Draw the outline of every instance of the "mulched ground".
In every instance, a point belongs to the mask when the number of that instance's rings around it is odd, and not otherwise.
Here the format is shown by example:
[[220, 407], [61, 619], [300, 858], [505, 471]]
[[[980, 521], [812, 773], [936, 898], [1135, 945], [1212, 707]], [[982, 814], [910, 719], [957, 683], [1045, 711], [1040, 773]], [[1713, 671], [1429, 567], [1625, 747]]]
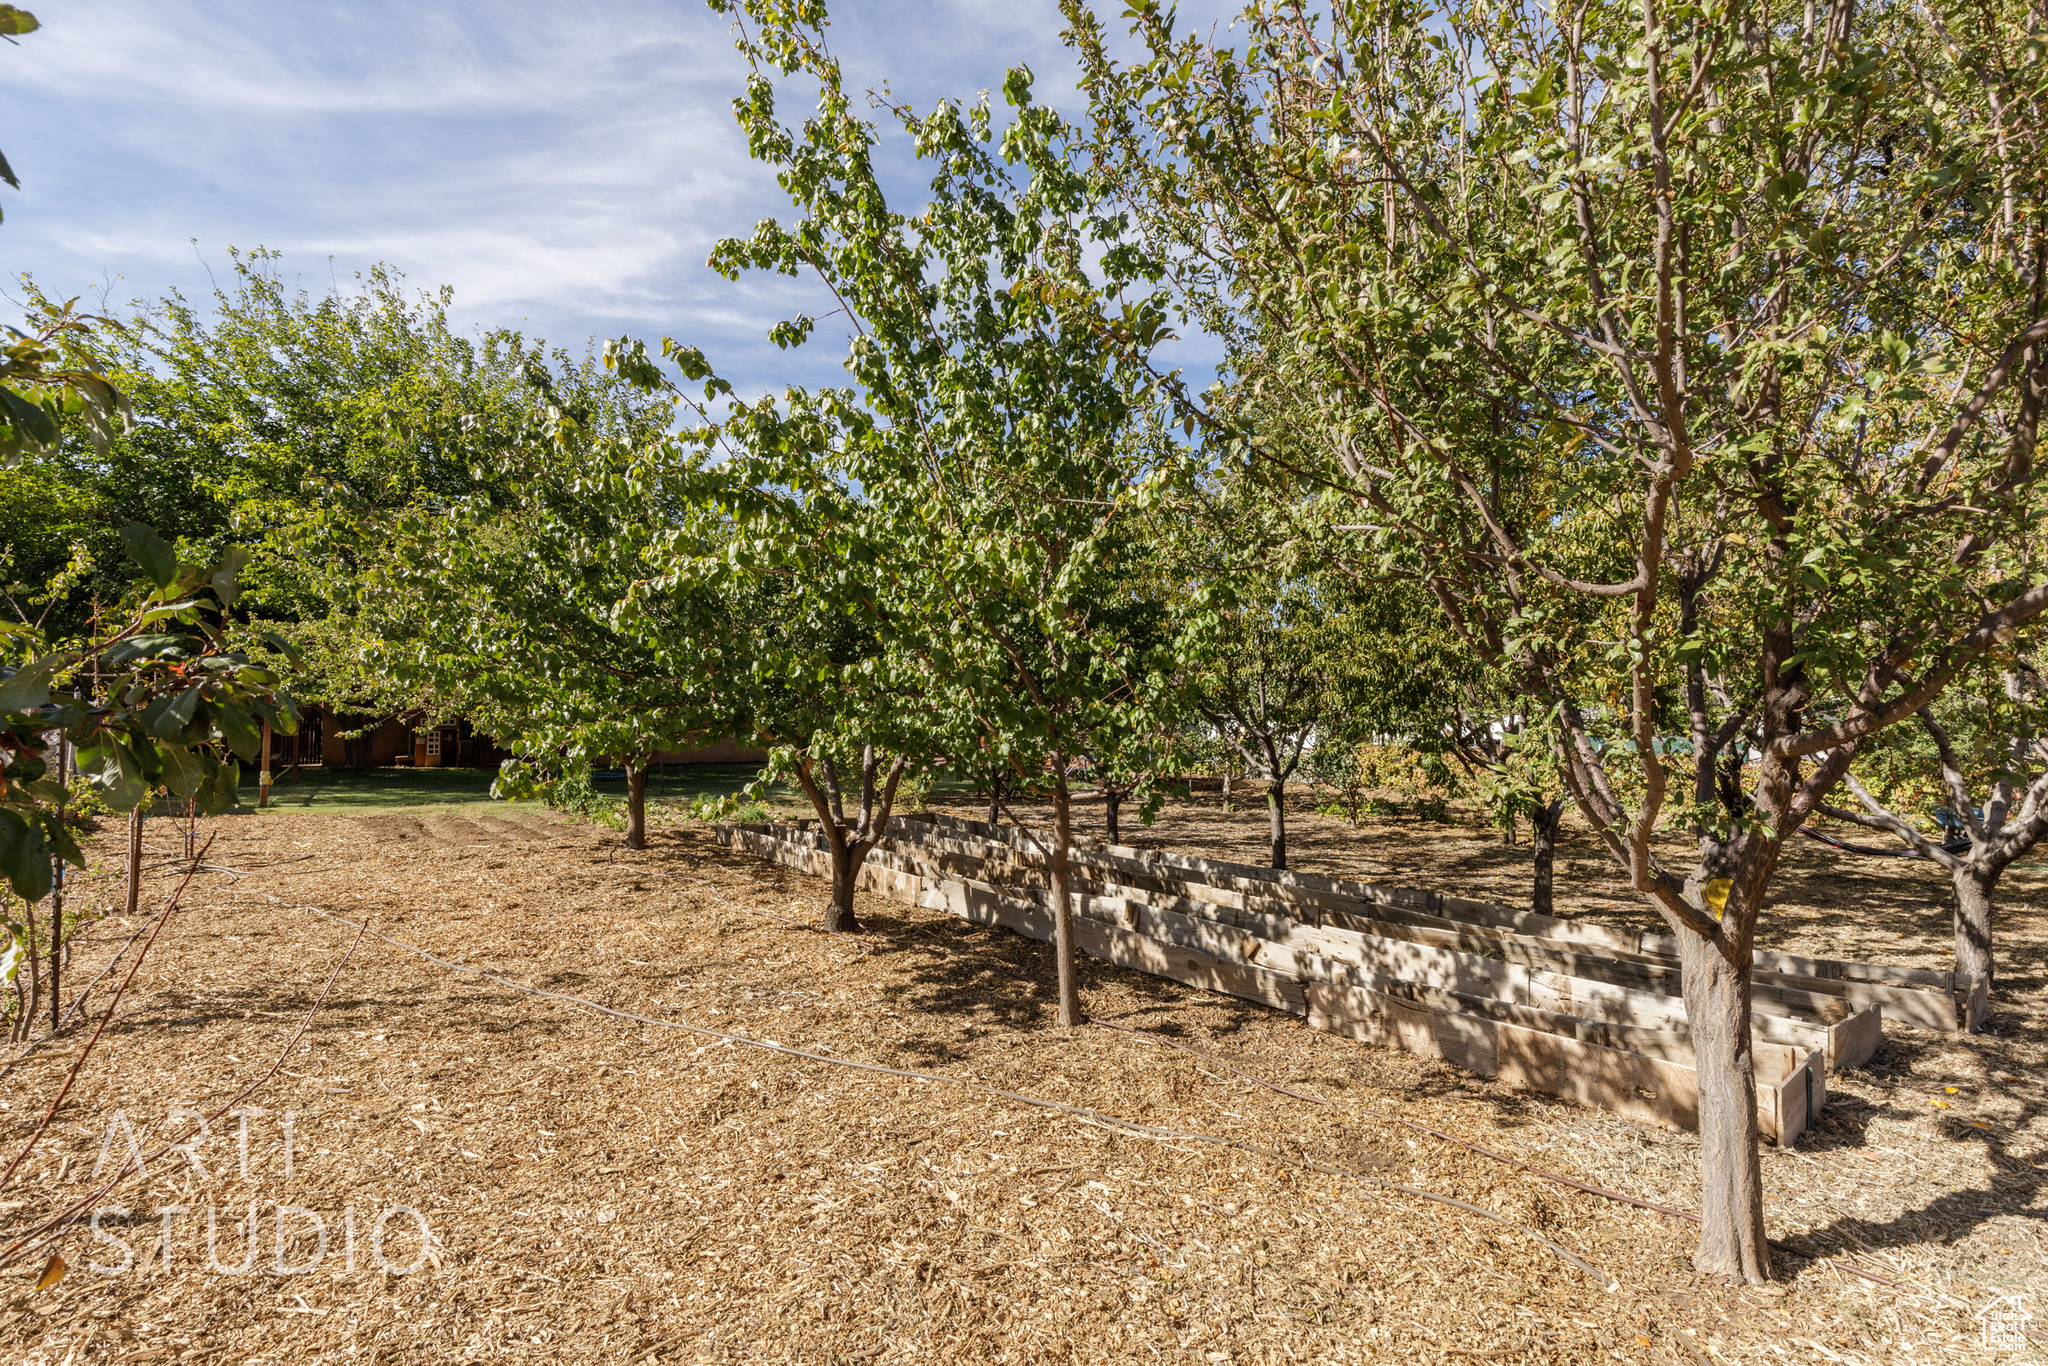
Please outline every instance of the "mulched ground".
[[[1899, 1284], [1885, 1288], [1796, 1257], [1787, 1283], [1757, 1291], [1704, 1284], [1689, 1271], [1686, 1226], [1551, 1185], [1386, 1118], [1427, 1124], [1564, 1175], [1690, 1206], [1692, 1141], [1308, 1030], [1293, 1017], [1098, 964], [1083, 966], [1090, 1015], [1187, 1042], [1212, 1060], [1106, 1028], [1053, 1029], [1047, 947], [883, 900], [862, 901], [871, 935], [828, 938], [793, 924], [818, 914], [820, 884], [718, 848], [702, 827], [668, 826], [638, 855], [595, 826], [470, 813], [345, 817], [276, 813], [211, 822], [213, 871], [196, 876], [50, 1131], [0, 1199], [7, 1241], [84, 1194], [118, 1108], [153, 1152], [175, 1107], [210, 1111], [272, 1067], [356, 934], [309, 905], [515, 982], [651, 1017], [991, 1086], [1456, 1197], [1523, 1227], [1213, 1144], [1154, 1138], [970, 1089], [798, 1059], [537, 998], [365, 938], [277, 1075], [252, 1095], [244, 1172], [234, 1119], [218, 1120], [192, 1160], [173, 1152], [106, 1198], [101, 1230], [133, 1249], [125, 1272], [120, 1249], [80, 1226], [63, 1245], [69, 1275], [36, 1293], [41, 1254], [9, 1269], [0, 1301], [0, 1357], [20, 1362], [902, 1362], [2013, 1361], [1980, 1348], [1976, 1312], [2008, 1292], [2044, 1301], [2039, 940], [2008, 933], [2016, 993], [1981, 1041], [1892, 1031], [1872, 1070], [1837, 1080], [1836, 1105], [1812, 1147], [1764, 1155], [1774, 1235], [1833, 1250]], [[1298, 822], [1298, 862], [1398, 856], [1411, 884], [1491, 868], [1488, 840], [1444, 826], [1356, 831]], [[55, 1093], [86, 1032], [77, 1028], [0, 1079], [0, 1135], [11, 1158]], [[1944, 925], [1885, 928], [1876, 905], [1827, 910], [1846, 926], [1811, 931], [1836, 952], [1936, 962]], [[1193, 806], [1144, 836], [1238, 858], [1258, 819]], [[277, 1206], [314, 1210], [329, 1236], [317, 1270], [279, 1274]], [[70, 972], [85, 981], [140, 924], [110, 915], [92, 924]], [[112, 833], [100, 839], [82, 904], [114, 903]], [[285, 1266], [313, 1261], [312, 1216], [286, 1213]], [[252, 1267], [235, 1275], [208, 1266], [207, 1208], [221, 1266], [242, 1265], [250, 1204], [259, 1219]], [[1617, 1279], [1611, 1291], [1530, 1235], [1537, 1233]], [[1332, 1102], [1321, 1106], [1247, 1082], [1233, 1068]], [[162, 821], [149, 842], [167, 857], [181, 845]], [[1872, 954], [1846, 925], [1899, 948]], [[148, 884], [160, 907], [172, 868]]]

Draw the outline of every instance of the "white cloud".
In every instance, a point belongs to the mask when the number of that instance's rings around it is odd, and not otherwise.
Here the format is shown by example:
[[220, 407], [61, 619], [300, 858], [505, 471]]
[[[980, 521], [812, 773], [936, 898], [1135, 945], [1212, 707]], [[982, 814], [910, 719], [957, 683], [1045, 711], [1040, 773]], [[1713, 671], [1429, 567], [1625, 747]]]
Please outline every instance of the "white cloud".
[[[349, 6], [183, 0], [43, 0], [44, 29], [0, 54], [0, 125], [24, 191], [4, 194], [0, 262], [67, 293], [116, 275], [115, 300], [177, 288], [203, 296], [228, 246], [279, 248], [285, 270], [316, 290], [382, 260], [403, 269], [417, 286], [453, 285], [459, 317], [480, 325], [515, 325], [574, 346], [590, 335], [670, 333], [704, 343], [739, 379], [770, 388], [781, 375], [837, 379], [839, 354], [827, 341], [788, 355], [764, 342], [766, 327], [789, 312], [830, 308], [815, 285], [775, 278], [722, 282], [703, 263], [713, 241], [787, 209], [769, 171], [749, 161], [729, 108], [744, 76], [724, 21], [692, 0], [615, 0], [597, 7], [522, 0], [370, 0]], [[1031, 63], [1047, 99], [1072, 89], [1054, 0], [864, 0], [840, 5], [831, 36], [855, 84], [882, 84], [919, 104], [998, 86], [1008, 65]]]
[[712, 16], [683, 7], [646, 4], [579, 9], [535, 3], [298, 7], [273, 4], [162, 4], [128, 0], [87, 0], [47, 14], [50, 21], [31, 40], [14, 83], [68, 97], [115, 93], [125, 100], [157, 100], [211, 110], [243, 110], [271, 114], [500, 112], [598, 99], [631, 86], [630, 69], [639, 62], [682, 60], [722, 28]]

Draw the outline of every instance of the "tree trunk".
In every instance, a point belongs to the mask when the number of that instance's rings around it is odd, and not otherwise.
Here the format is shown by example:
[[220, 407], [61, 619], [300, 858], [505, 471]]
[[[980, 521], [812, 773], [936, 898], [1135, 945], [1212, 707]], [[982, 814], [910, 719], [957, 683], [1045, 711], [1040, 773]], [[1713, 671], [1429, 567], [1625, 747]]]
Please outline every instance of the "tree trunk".
[[1231, 772], [1230, 765], [1226, 762], [1223, 769], [1221, 784], [1223, 810], [1227, 813], [1231, 811]]
[[48, 968], [51, 1025], [53, 1034], [61, 1029], [62, 1020], [60, 983], [63, 948], [63, 866], [60, 860], [55, 870], [51, 903], [51, 923]]
[[36, 919], [33, 903], [23, 902], [23, 922], [25, 937], [25, 954], [29, 971], [29, 985], [27, 1001], [22, 1009], [18, 1035], [24, 1041], [31, 1036], [35, 1016], [41, 1000], [40, 960], [36, 943]]
[[991, 780], [987, 823], [992, 827], [999, 827], [1001, 810], [1000, 805], [1003, 783], [1003, 770], [998, 766], [992, 773]]
[[269, 721], [265, 720], [262, 724], [259, 775], [259, 797], [257, 805], [259, 809], [267, 809], [270, 803], [270, 798], [272, 779], [272, 729]]
[[1554, 860], [1555, 842], [1565, 801], [1561, 797], [1546, 805], [1537, 805], [1530, 814], [1533, 873], [1532, 908], [1537, 914], [1551, 915], [1554, 907]]
[[1105, 786], [1106, 826], [1106, 834], [1107, 842], [1112, 845], [1120, 844], [1120, 807], [1123, 793], [1114, 788]]
[[[63, 919], [66, 865], [62, 857], [53, 855], [53, 873], [51, 903], [51, 946], [48, 972], [50, 987], [52, 1033], [56, 1033], [61, 1027], [62, 1018], [60, 985], [63, 951]], [[69, 739], [60, 734], [56, 780], [61, 789], [68, 783]], [[64, 820], [66, 804], [59, 802], [57, 819]]]
[[137, 913], [139, 904], [144, 807], [149, 799], [145, 797], [131, 812], [129, 824], [129, 834], [126, 864], [126, 895], [125, 914], [131, 917]]
[[1286, 832], [1284, 798], [1284, 782], [1275, 780], [1267, 783], [1267, 800], [1269, 815], [1269, 840], [1270, 866], [1277, 870], [1284, 870], [1287, 866]]
[[1755, 1084], [1748, 952], [1719, 936], [1712, 940], [1687, 927], [1679, 931], [1684, 996], [1696, 1067], [1702, 1196], [1700, 1244], [1693, 1265], [1701, 1273], [1727, 1275], [1753, 1284], [1771, 1280], [1772, 1270], [1763, 1221]]
[[866, 846], [852, 844], [841, 830], [828, 826], [826, 830], [831, 868], [831, 895], [824, 928], [827, 933], [863, 933], [865, 928], [857, 918], [854, 905], [855, 886], [860, 861], [864, 861]]
[[1084, 1023], [1078, 987], [1069, 858], [1071, 838], [1070, 796], [1062, 762], [1054, 790], [1054, 830], [1050, 876], [1054, 919], [1058, 1006], [1057, 1024], [1065, 1029]]
[[627, 849], [640, 850], [646, 848], [646, 797], [648, 774], [644, 757], [626, 761], [625, 769], [627, 782], [627, 813], [625, 842]]
[[1953, 871], [1952, 880], [1956, 898], [1954, 925], [1955, 973], [1959, 979], [1985, 982], [1988, 990], [1993, 974], [1992, 937], [1992, 892], [1997, 875], [1975, 871], [1966, 865]]

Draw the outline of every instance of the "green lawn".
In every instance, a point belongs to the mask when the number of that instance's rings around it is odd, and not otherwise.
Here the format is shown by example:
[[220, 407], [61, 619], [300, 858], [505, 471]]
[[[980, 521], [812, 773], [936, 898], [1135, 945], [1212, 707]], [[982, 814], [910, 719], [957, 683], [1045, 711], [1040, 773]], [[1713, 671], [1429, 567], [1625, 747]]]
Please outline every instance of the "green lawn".
[[[356, 769], [303, 768], [273, 786], [272, 803], [277, 809], [333, 811], [482, 804], [491, 802], [489, 791], [496, 771], [487, 769], [415, 769], [408, 767]], [[757, 764], [705, 764], [673, 767], [649, 774], [649, 798], [661, 802], [683, 802], [737, 791], [760, 770]], [[602, 795], [623, 797], [625, 784], [623, 772], [594, 774], [594, 787]], [[243, 804], [253, 808], [257, 793], [255, 772], [245, 768], [240, 793]]]

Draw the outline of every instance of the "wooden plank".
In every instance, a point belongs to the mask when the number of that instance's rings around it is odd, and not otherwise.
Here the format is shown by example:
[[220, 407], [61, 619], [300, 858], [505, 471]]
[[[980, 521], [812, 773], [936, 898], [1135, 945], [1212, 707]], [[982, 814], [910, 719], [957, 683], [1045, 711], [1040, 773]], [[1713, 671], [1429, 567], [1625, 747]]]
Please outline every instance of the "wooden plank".
[[[1309, 1024], [1318, 1029], [1490, 1072], [1509, 1084], [1554, 1095], [1666, 1127], [1696, 1129], [1698, 1122], [1697, 1076], [1686, 1055], [1659, 1057], [1419, 1003], [1385, 992], [1308, 982]], [[1825, 1067], [1819, 1053], [1766, 1044], [1759, 1049], [1758, 1120], [1761, 1133], [1775, 1141], [1793, 1141], [1809, 1126], [1808, 1095], [1814, 1114], [1825, 1104]]]
[[[1526, 968], [1447, 949], [1259, 916], [1256, 926], [1227, 925], [1124, 898], [1084, 897], [1074, 925], [1077, 950], [1112, 963], [1302, 1014], [1318, 1028], [1443, 1059], [1457, 1066], [1660, 1123], [1684, 1123], [1696, 1114], [1682, 1035], [1551, 1013], [1518, 1002], [1529, 995]], [[882, 850], [860, 873], [869, 889], [1046, 941], [1053, 935], [1053, 917], [1040, 892], [1014, 896], [985, 884], [925, 875], [920, 860]], [[1824, 1095], [1822, 1054], [1770, 1043], [1758, 1044], [1760, 1123], [1771, 1136], [1797, 1135]], [[720, 831], [721, 840], [793, 867], [828, 872], [824, 851], [757, 830]], [[1317, 975], [1307, 982], [1256, 960], [1270, 955]], [[1340, 975], [1365, 978], [1390, 990], [1324, 980]], [[1343, 962], [1331, 952], [1360, 954], [1361, 963]], [[1426, 981], [1433, 970], [1449, 980]], [[1516, 1023], [1495, 1018], [1512, 1011]]]
[[[1112, 924], [1076, 916], [1074, 927], [1076, 949], [1087, 955], [1201, 988], [1244, 998], [1297, 1014], [1307, 1012], [1301, 984], [1279, 973], [1242, 961], [1232, 961], [1157, 940]], [[947, 880], [927, 880], [924, 905], [976, 922], [999, 926], [1041, 941], [1051, 941], [1055, 932], [1050, 909], [1036, 902], [1003, 895], [995, 889]]]
[[[1069, 849], [1072, 864], [1194, 883], [1241, 894], [1250, 893], [1285, 902], [1304, 903], [1330, 896], [1364, 905], [1398, 905], [1424, 909], [1434, 907], [1438, 894], [1417, 889], [1390, 888], [1315, 875], [1122, 846], [1106, 846], [1078, 837]], [[999, 843], [1027, 861], [1041, 861], [1044, 856], [1007, 826], [994, 839], [984, 834], [988, 826], [934, 813], [917, 813], [906, 819], [905, 835], [921, 834], [914, 827], [927, 826], [955, 835]]]
[[[1122, 925], [1135, 907], [1137, 924], [1133, 926], [1168, 943], [1218, 959], [1254, 961], [1291, 974], [1295, 953], [1340, 957], [1361, 968], [1430, 985], [1518, 1000], [1525, 994], [1525, 972], [1515, 966], [1472, 953], [1305, 924], [1284, 917], [1242, 912], [1218, 922], [1193, 915], [1191, 902], [1176, 910], [1130, 897], [1085, 899], [1080, 910], [1093, 918]], [[1018, 891], [1011, 894], [1037, 899], [1043, 893]]]
[[1690, 1131], [1698, 1130], [1698, 1087], [1696, 1070], [1691, 1064], [1637, 1054], [1632, 1061], [1633, 1087], [1636, 1099], [1646, 1107], [1653, 1123], [1661, 1126]]
[[[1858, 1011], [1847, 1018], [1828, 1026], [1823, 1056], [1830, 1072], [1861, 1066], [1870, 1061], [1882, 1039], [1882, 1013], [1880, 1007], [1872, 1006]], [[1799, 1042], [1787, 1038], [1784, 1042]]]
[[[1407, 912], [1404, 921], [1390, 921], [1352, 911], [1329, 911], [1325, 923], [1358, 932], [1484, 955], [1491, 950], [1536, 972], [1547, 971], [1581, 979], [1608, 982], [1677, 998], [1681, 989], [1677, 966], [1644, 958], [1628, 961], [1605, 958], [1499, 931], [1490, 935], [1461, 932], [1437, 918]], [[1866, 1007], [1888, 1007], [1891, 1016], [1928, 1028], [1942, 1028], [1955, 1008], [1939, 991], [1908, 994], [1916, 989], [1862, 981], [1828, 981], [1760, 971], [1757, 997], [1762, 1013], [1785, 1016], [1785, 1012], [1811, 1013], [1822, 1026], [1841, 1022]], [[1521, 912], [1510, 918], [1533, 930], [1567, 923]], [[1249, 928], [1256, 911], [1248, 910], [1228, 918]], [[1146, 878], [1156, 886], [1173, 885], [1175, 880]], [[1223, 893], [1224, 902], [1247, 900], [1235, 893]], [[1532, 1004], [1562, 1008], [1544, 1000], [1532, 1000]], [[1640, 1010], [1630, 1021], [1643, 1019]]]
[[[1801, 976], [1837, 980], [1854, 980], [1925, 988], [1942, 991], [1955, 989], [1954, 973], [1928, 969], [1920, 969], [1842, 960], [1817, 959], [1770, 950], [1753, 950], [1753, 961], [1758, 968]], [[1677, 936], [1659, 932], [1645, 932], [1641, 937], [1642, 951], [1674, 959], [1680, 955]]]
[[891, 867], [872, 854], [855, 878], [858, 889], [911, 905], [920, 904], [927, 880], [921, 873]]
[[1833, 1018], [1841, 1018], [1854, 1011], [1874, 1006], [1881, 1009], [1886, 1019], [1931, 1030], [1953, 1031], [1959, 1028], [1956, 998], [1951, 993], [1862, 981], [1835, 981], [1768, 972], [1757, 972], [1752, 989], [1753, 998], [1799, 1005], [1826, 1018], [1829, 1009], [1823, 1004], [1829, 997], [1844, 1003], [1833, 1011]]
[[1049, 910], [1034, 903], [1002, 895], [991, 888], [950, 880], [927, 879], [921, 905], [977, 923], [1005, 928], [1032, 939], [1047, 941], [1054, 936], [1053, 918]]
[[[1295, 971], [1295, 959], [1303, 952], [1339, 959], [1364, 970], [1426, 986], [1525, 1003], [1564, 1014], [1603, 1018], [1623, 1026], [1684, 1027], [1684, 1010], [1670, 969], [1615, 963], [1554, 948], [1488, 939], [1461, 941], [1506, 950], [1520, 965], [1427, 941], [1435, 936], [1406, 927], [1334, 912], [1325, 926], [1310, 926], [1288, 917], [1244, 911], [1220, 911], [1180, 898], [1167, 907], [1127, 896], [1080, 901], [1079, 912], [1134, 929], [1147, 928], [1169, 941], [1217, 957], [1243, 953], [1242, 940], [1218, 924], [1248, 931], [1275, 947], [1253, 949], [1252, 959], [1283, 972]], [[1790, 1006], [1765, 994], [1760, 1016], [1804, 1006], [1847, 1016], [1847, 1004], [1828, 998], [1796, 998]], [[1819, 1030], [1822, 1024], [1780, 1015], [1788, 1023], [1766, 1036], [1818, 1042], [1801, 1024]], [[903, 854], [880, 849], [871, 858], [929, 869], [913, 846]], [[1009, 888], [1005, 893], [1045, 904], [1045, 893], [1032, 888]], [[1388, 928], [1404, 938], [1394, 939], [1368, 931]], [[1157, 923], [1147, 927], [1144, 916], [1159, 911]], [[1623, 979], [1618, 983], [1602, 982], [1601, 975]], [[1204, 915], [1214, 915], [1216, 923], [1199, 923]]]
[[1248, 963], [1218, 958], [1095, 921], [1075, 921], [1076, 947], [1097, 958], [1194, 986], [1258, 1002], [1299, 1015], [1308, 1013], [1303, 984], [1286, 975]]
[[1498, 1034], [1498, 1075], [1501, 1082], [1656, 1122], [1659, 1112], [1634, 1093], [1631, 1054], [1515, 1025], [1502, 1025]]
[[1388, 994], [1318, 983], [1304, 983], [1304, 991], [1308, 1004], [1308, 1023], [1314, 1028], [1366, 1043], [1397, 1048], [1422, 1056], [1440, 1056], [1431, 1007]]
[[1392, 983], [1375, 983], [1375, 989], [1416, 999], [1446, 1009], [1455, 1010], [1607, 1047], [1633, 1052], [1690, 1065], [1694, 1051], [1685, 1028], [1664, 1030], [1558, 1014], [1529, 1006]]
[[[1505, 1024], [1500, 1028], [1500, 1080], [1558, 1095], [1631, 1117], [1671, 1127], [1690, 1129], [1698, 1128], [1698, 1086], [1696, 1070], [1683, 1063], [1609, 1048]], [[1791, 1143], [1809, 1126], [1808, 1096], [1815, 1115], [1825, 1102], [1824, 1064], [1819, 1053], [1763, 1044], [1758, 1050], [1760, 1069], [1756, 1096], [1759, 1130], [1774, 1142]], [[1775, 1052], [1784, 1059], [1774, 1068], [1763, 1059]]]
[[1499, 1069], [1498, 1055], [1499, 1023], [1487, 1017], [1441, 1009], [1432, 1009], [1431, 1019], [1438, 1057], [1446, 1062], [1482, 1076], [1496, 1076]]
[[1826, 1092], [1826, 1065], [1820, 1053], [1778, 1045], [1760, 1047], [1754, 1052], [1760, 1128], [1765, 1136], [1785, 1147], [1795, 1144], [1824, 1107]]
[[1613, 927], [1584, 923], [1495, 904], [1445, 896], [1439, 900], [1439, 914], [1448, 919], [1509, 930], [1515, 933], [1565, 942], [1585, 944], [1621, 953], [1639, 953], [1641, 949], [1639, 932]]
[[[1136, 865], [1140, 869], [1163, 867], [1228, 879], [1238, 893], [1313, 904], [1327, 897], [1361, 904], [1422, 910], [1446, 918], [1532, 937], [1594, 945], [1619, 953], [1676, 961], [1677, 939], [1669, 934], [1583, 924], [1497, 904], [1380, 885], [1112, 846], [1091, 848], [1088, 841], [1075, 850], [1081, 860]], [[1962, 990], [1948, 974], [1931, 970], [1808, 958], [1765, 950], [1754, 951], [1758, 968], [1792, 977], [1921, 988], [1933, 994]], [[1910, 1003], [1902, 998], [1890, 1000], [1895, 1018], [1912, 1018], [1930, 1029], [1940, 1002]], [[1888, 1004], [1881, 996], [1856, 998], [1857, 1007]], [[1234, 883], [1270, 883], [1268, 891], [1238, 887]], [[979, 825], [946, 817], [935, 818], [956, 827]], [[1787, 981], [1783, 984], [1814, 992], [1812, 984]], [[1967, 1019], [1967, 1001], [1959, 1002]]]

